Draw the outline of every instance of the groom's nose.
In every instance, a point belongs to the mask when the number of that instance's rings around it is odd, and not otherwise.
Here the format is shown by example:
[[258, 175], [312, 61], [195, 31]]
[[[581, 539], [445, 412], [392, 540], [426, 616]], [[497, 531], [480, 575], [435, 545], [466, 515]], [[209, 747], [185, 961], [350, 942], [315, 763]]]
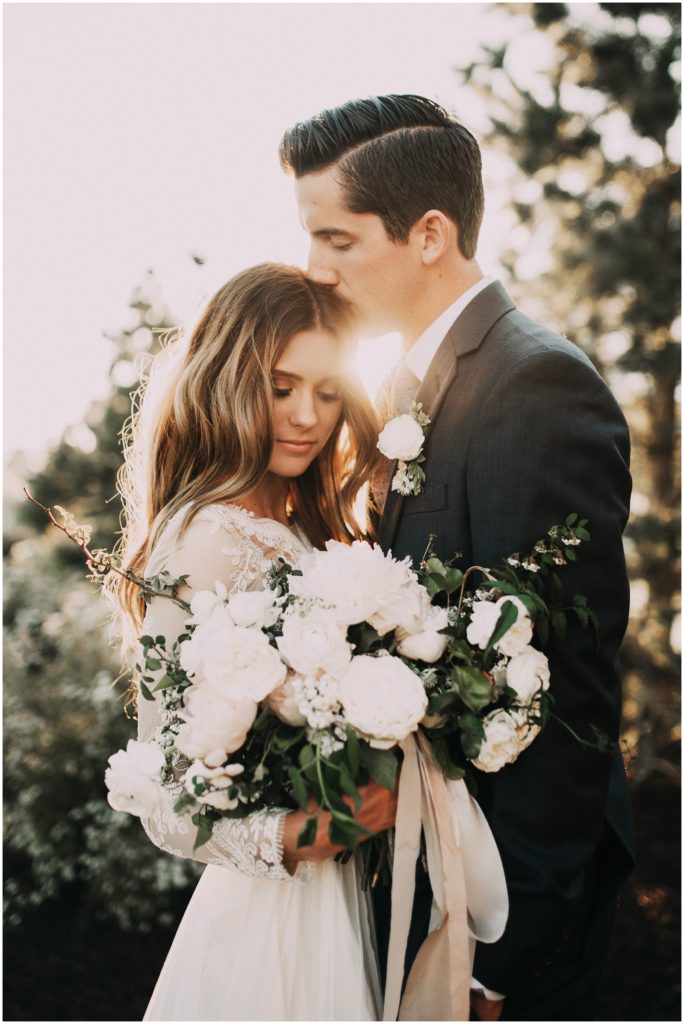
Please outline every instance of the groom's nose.
[[308, 267], [308, 275], [310, 279], [322, 285], [335, 286], [339, 283], [339, 275], [330, 262], [326, 259], [312, 247], [309, 254]]

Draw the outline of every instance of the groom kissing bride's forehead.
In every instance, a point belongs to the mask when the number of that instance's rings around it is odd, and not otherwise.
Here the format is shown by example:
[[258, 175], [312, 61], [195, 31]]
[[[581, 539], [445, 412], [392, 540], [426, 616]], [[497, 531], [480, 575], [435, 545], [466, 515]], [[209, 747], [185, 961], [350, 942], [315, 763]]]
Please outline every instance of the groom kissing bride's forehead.
[[[381, 544], [420, 563], [430, 533], [441, 558], [459, 552], [465, 565], [492, 566], [515, 551], [526, 551], [573, 510], [589, 520], [592, 538], [586, 558], [567, 567], [568, 592], [585, 594], [600, 623], [600, 639], [571, 623], [563, 645], [548, 649], [557, 716], [576, 733], [586, 736], [591, 724], [617, 740], [622, 696], [616, 659], [628, 618], [628, 588], [621, 537], [630, 510], [629, 436], [622, 412], [587, 356], [570, 341], [522, 315], [498, 280], [484, 277], [475, 259], [483, 208], [480, 148], [470, 132], [436, 103], [415, 95], [389, 95], [348, 102], [291, 127], [279, 147], [282, 167], [294, 176], [302, 223], [310, 237], [309, 276], [330, 287], [349, 303], [359, 333], [371, 336], [397, 330], [403, 337], [404, 355], [378, 396], [384, 420], [407, 411], [415, 399], [429, 418], [422, 455], [426, 486], [412, 490], [388, 485], [395, 465], [374, 486]], [[592, 1019], [618, 891], [632, 867], [631, 819], [624, 770], [617, 746], [612, 759], [582, 746], [554, 719], [524, 756], [498, 773], [477, 773], [477, 797], [499, 847], [509, 891], [510, 911], [504, 936], [490, 945], [478, 944], [474, 962], [473, 1012], [485, 1019], [551, 1020]], [[419, 860], [407, 968], [429, 930], [431, 900], [428, 878]], [[374, 893], [380, 946], [388, 940], [389, 896], [378, 886]]]

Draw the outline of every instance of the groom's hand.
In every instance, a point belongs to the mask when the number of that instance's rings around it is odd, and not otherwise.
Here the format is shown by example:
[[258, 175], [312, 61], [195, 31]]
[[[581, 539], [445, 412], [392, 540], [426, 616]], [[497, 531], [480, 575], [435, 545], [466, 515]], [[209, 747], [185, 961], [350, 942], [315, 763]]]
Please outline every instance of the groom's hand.
[[488, 999], [482, 991], [475, 990], [471, 990], [470, 997], [471, 1019], [483, 1021], [496, 1021], [500, 1020], [503, 1008], [504, 999], [494, 1000]]

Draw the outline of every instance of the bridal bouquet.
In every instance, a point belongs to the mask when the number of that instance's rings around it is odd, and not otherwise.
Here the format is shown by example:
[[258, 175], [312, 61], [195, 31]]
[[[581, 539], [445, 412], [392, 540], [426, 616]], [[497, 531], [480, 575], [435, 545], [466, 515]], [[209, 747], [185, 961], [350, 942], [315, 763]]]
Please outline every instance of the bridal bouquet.
[[[585, 625], [596, 622], [582, 595], [566, 606], [555, 568], [576, 559], [576, 548], [589, 537], [585, 521], [572, 514], [563, 525], [554, 526], [528, 556], [511, 555], [497, 571], [473, 567], [464, 572], [427, 553], [418, 571], [372, 544], [327, 542], [326, 549], [307, 554], [296, 569], [282, 562], [272, 567], [266, 590], [229, 595], [220, 581], [213, 591], [195, 592], [190, 606], [177, 598], [182, 579], [137, 580], [148, 600], [169, 597], [188, 611], [185, 631], [171, 643], [163, 636], [142, 636], [136, 670], [142, 699], [162, 701], [161, 725], [153, 743], [129, 741], [128, 748], [111, 756], [105, 777], [111, 806], [146, 818], [175, 800], [174, 811], [190, 813], [198, 829], [196, 846], [206, 842], [220, 816], [240, 817], [265, 806], [300, 806], [310, 814], [298, 840], [304, 846], [315, 840], [318, 811], [330, 811], [330, 840], [351, 850], [367, 833], [352, 814], [360, 805], [359, 788], [372, 779], [389, 789], [395, 786], [402, 742], [419, 728], [425, 732], [439, 767], [449, 778], [467, 777], [469, 765], [491, 773], [514, 761], [535, 739], [554, 710], [548, 663], [543, 651], [552, 630], [562, 639], [569, 611]], [[89, 552], [84, 531], [62, 509], [63, 529], [84, 551], [96, 578], [115, 568], [107, 552]], [[477, 573], [481, 578], [475, 591], [467, 583]], [[593, 742], [576, 738], [587, 745], [602, 746], [598, 733]]]
[[[164, 637], [142, 636], [139, 673], [142, 697], [153, 700], [158, 692], [166, 710], [160, 736], [149, 747], [150, 764], [161, 748], [165, 763], [154, 763], [159, 800], [163, 800], [177, 775], [185, 780], [175, 811], [191, 810], [198, 829], [198, 844], [207, 840], [219, 815], [242, 816], [259, 807], [292, 804], [331, 812], [330, 838], [351, 849], [365, 833], [352, 814], [360, 786], [372, 779], [391, 789], [396, 782], [398, 745], [421, 726], [427, 732], [439, 767], [451, 778], [463, 777], [470, 762], [483, 771], [496, 771], [515, 760], [539, 733], [553, 707], [546, 655], [531, 645], [536, 625], [538, 638], [547, 638], [551, 622], [560, 628], [565, 612], [548, 607], [539, 587], [550, 566], [570, 560], [587, 531], [571, 517], [523, 560], [514, 555], [498, 573], [483, 571], [485, 578], [474, 594], [464, 592], [468, 575], [429, 556], [417, 574], [407, 559], [400, 561], [365, 541], [346, 545], [333, 541], [302, 559], [299, 569], [274, 565], [267, 590], [229, 595], [222, 584], [193, 596], [186, 631], [169, 650]], [[121, 807], [116, 758], [129, 757], [121, 752], [112, 759], [107, 778], [112, 805]], [[316, 809], [299, 837], [302, 845], [312, 842], [317, 831]], [[576, 598], [571, 608], [585, 622], [591, 616], [583, 598]], [[132, 756], [140, 758], [142, 744], [136, 744]], [[149, 774], [144, 787], [151, 794]]]

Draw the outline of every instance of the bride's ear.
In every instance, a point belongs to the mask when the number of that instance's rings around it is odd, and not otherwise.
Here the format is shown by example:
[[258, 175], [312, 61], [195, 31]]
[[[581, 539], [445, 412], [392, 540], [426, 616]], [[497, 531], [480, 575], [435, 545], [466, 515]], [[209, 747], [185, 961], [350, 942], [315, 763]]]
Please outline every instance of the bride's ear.
[[440, 210], [428, 210], [420, 219], [412, 230], [417, 232], [420, 243], [421, 258], [424, 265], [429, 266], [439, 261], [443, 256], [457, 245], [457, 229], [453, 222]]

